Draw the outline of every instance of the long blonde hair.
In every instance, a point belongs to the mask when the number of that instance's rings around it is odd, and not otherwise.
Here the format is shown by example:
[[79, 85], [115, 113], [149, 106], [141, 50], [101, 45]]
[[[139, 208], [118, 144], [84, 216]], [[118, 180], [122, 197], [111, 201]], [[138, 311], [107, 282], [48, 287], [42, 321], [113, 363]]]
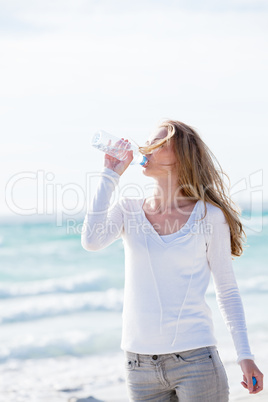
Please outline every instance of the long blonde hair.
[[[243, 255], [243, 244], [246, 240], [246, 234], [240, 220], [241, 212], [237, 205], [232, 201], [229, 195], [230, 181], [229, 177], [222, 169], [218, 161], [214, 155], [203, 141], [195, 129], [181, 122], [173, 120], [166, 120], [158, 126], [167, 128], [168, 133], [166, 137], [151, 145], [140, 147], [141, 154], [147, 154], [158, 148], [167, 141], [174, 141], [174, 149], [177, 156], [178, 164], [178, 179], [180, 188], [183, 196], [190, 197], [195, 200], [202, 200], [205, 204], [205, 216], [207, 212], [206, 201], [221, 209], [230, 228], [231, 242], [231, 253], [234, 258]], [[223, 175], [229, 180], [229, 186], [227, 186], [223, 179]]]

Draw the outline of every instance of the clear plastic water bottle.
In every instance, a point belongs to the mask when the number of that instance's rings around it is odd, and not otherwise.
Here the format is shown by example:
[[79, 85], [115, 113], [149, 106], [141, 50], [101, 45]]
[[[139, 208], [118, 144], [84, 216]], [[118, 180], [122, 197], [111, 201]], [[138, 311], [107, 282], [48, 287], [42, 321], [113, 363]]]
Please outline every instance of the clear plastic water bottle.
[[133, 144], [124, 142], [122, 145], [118, 145], [118, 143], [121, 139], [106, 132], [102, 130], [100, 130], [94, 134], [92, 138], [92, 146], [122, 161], [127, 158], [127, 152], [131, 150], [133, 151], [133, 159], [131, 164], [139, 164], [143, 166], [147, 163], [148, 159], [143, 155], [139, 151], [138, 145]]

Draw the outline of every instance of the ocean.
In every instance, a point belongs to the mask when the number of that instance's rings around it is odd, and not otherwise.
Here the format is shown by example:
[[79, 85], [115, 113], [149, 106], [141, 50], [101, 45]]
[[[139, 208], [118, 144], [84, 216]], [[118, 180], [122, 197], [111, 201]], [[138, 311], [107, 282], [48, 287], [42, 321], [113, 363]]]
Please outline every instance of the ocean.
[[[122, 241], [118, 240], [106, 249], [96, 252], [87, 252], [82, 248], [80, 239], [81, 221], [70, 229], [66, 220], [61, 227], [52, 222], [17, 222], [6, 219], [0, 226], [0, 395], [0, 400], [16, 402], [25, 401], [71, 401], [73, 397], [84, 398], [91, 396], [90, 400], [115, 401], [128, 401], [124, 381], [124, 357], [120, 348], [124, 277], [124, 253]], [[260, 230], [247, 230], [248, 241], [243, 256], [234, 260], [233, 265], [244, 305], [251, 348], [257, 363], [264, 374], [268, 364], [268, 259], [268, 211], [250, 218]], [[247, 401], [250, 397], [240, 384], [242, 377], [240, 368], [236, 363], [236, 355], [232, 341], [218, 310], [212, 282], [207, 293], [207, 301], [213, 312], [218, 348], [227, 371], [231, 393], [230, 401]], [[249, 212], [243, 211], [244, 217], [250, 217]]]

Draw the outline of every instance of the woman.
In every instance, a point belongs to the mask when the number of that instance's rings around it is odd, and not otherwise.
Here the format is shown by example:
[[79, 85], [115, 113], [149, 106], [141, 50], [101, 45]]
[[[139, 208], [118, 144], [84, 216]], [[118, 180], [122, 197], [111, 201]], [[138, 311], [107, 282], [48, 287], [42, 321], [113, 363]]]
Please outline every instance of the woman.
[[[217, 351], [210, 311], [205, 301], [205, 293], [212, 273], [219, 307], [232, 336], [238, 357], [237, 361], [240, 365], [244, 375], [242, 385], [255, 395], [263, 389], [263, 375], [255, 364], [249, 346], [243, 308], [232, 266], [232, 257], [240, 256], [243, 250], [242, 239], [244, 233], [238, 213], [227, 196], [223, 180], [213, 161], [213, 155], [193, 128], [180, 122], [169, 120], [162, 123], [140, 151], [147, 156], [148, 161], [142, 172], [156, 181], [152, 197], [145, 199], [123, 198], [111, 205], [111, 197], [120, 177], [128, 167], [133, 157], [131, 150], [128, 154], [128, 158], [123, 162], [105, 154], [105, 165], [99, 185], [91, 206], [88, 210], [84, 222], [81, 241], [84, 248], [90, 251], [100, 250], [122, 236], [125, 253], [125, 286], [123, 316], [122, 348], [125, 352], [126, 362], [126, 376], [129, 398], [133, 401], [228, 402], [229, 387], [225, 371]], [[257, 384], [253, 387], [252, 376], [257, 379]]]

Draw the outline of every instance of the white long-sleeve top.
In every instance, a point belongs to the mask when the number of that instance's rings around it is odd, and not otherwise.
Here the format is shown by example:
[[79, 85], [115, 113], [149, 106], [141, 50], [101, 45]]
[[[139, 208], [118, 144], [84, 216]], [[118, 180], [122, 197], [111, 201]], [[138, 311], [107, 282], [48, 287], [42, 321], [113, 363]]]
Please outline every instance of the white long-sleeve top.
[[183, 351], [216, 344], [210, 308], [205, 301], [205, 294], [212, 274], [219, 307], [227, 326], [231, 333], [238, 357], [237, 363], [246, 358], [254, 360], [249, 346], [243, 306], [232, 266], [230, 234], [230, 228], [221, 209], [207, 202], [207, 213], [205, 219], [200, 220], [205, 214], [205, 206], [202, 200], [197, 202], [186, 224], [177, 233], [166, 236], [160, 236], [147, 219], [142, 207], [144, 202], [144, 198], [121, 198], [117, 201], [111, 198], [119, 180], [120, 176], [109, 168], [104, 168], [93, 200], [86, 213], [81, 236], [82, 247], [89, 251], [96, 251], [106, 247], [120, 237], [123, 239], [125, 255], [125, 280], [122, 336], [121, 349], [142, 354], [163, 354]]

